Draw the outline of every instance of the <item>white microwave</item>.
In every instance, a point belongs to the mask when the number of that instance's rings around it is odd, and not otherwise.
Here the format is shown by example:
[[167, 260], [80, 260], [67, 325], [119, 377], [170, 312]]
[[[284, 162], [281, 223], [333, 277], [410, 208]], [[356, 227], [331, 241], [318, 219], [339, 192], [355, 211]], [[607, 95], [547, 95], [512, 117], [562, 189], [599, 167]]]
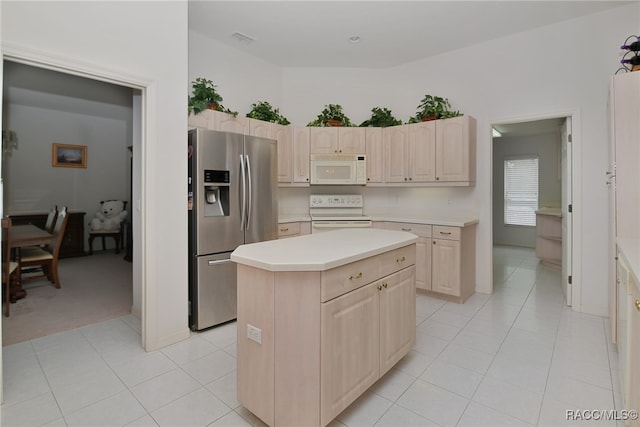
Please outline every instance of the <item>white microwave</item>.
[[311, 185], [366, 185], [366, 162], [364, 154], [311, 154], [310, 159]]

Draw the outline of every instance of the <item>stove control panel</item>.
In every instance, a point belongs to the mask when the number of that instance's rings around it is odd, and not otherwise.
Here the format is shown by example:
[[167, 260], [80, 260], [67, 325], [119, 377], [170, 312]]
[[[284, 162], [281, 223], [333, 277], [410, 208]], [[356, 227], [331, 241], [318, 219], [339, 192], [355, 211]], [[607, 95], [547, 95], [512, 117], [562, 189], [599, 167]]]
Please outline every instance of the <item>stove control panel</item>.
[[310, 202], [309, 206], [312, 208], [345, 208], [363, 208], [363, 195], [310, 195]]

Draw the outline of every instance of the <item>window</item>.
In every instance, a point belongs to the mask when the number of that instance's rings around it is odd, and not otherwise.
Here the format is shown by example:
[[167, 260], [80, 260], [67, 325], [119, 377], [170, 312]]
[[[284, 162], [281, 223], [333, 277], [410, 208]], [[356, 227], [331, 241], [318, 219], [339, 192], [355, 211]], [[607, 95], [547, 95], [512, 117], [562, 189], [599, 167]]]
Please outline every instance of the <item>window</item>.
[[538, 156], [511, 158], [504, 160], [504, 221], [505, 225], [536, 226], [536, 217], [535, 212], [538, 208]]

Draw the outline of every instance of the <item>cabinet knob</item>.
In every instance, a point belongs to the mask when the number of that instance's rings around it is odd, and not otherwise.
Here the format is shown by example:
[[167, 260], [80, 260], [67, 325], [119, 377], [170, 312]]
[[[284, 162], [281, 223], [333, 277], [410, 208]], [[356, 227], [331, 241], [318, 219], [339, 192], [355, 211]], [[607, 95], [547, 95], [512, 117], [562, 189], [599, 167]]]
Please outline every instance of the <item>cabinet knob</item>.
[[405, 261], [407, 259], [403, 256], [400, 258], [396, 259], [396, 263], [400, 263]]
[[377, 288], [380, 292], [382, 289], [382, 285], [378, 285]]
[[450, 235], [453, 233], [449, 232], [444, 232], [440, 231], [440, 234], [445, 235]]
[[361, 278], [363, 276], [362, 272], [359, 272], [357, 275], [353, 276], [353, 275], [349, 277], [349, 280], [352, 280]]
[[640, 311], [640, 300], [636, 299], [635, 301], [635, 305], [637, 310]]
[[438, 177], [436, 177], [437, 182], [440, 178]]
[[436, 241], [434, 240], [431, 242], [435, 245], [436, 245]]
[[412, 177], [411, 178], [410, 176], [409, 181], [412, 181]]
[[412, 231], [412, 228], [402, 228], [402, 231], [408, 231], [406, 232]]
[[288, 228], [281, 228], [280, 230], [281, 232], [285, 232], [289, 230]]
[[304, 179], [308, 182], [309, 180], [308, 176], [307, 178]]
[[386, 282], [381, 285], [386, 289], [388, 286], [388, 282], [387, 284]]

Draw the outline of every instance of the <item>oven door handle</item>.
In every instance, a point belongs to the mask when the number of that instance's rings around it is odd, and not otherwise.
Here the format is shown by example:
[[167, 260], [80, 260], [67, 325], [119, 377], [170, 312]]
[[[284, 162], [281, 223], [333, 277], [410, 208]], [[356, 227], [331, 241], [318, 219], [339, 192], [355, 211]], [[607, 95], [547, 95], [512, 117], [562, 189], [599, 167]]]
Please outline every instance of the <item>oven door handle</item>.
[[317, 228], [371, 228], [372, 226], [371, 222], [355, 223], [339, 223], [317, 222], [312, 222], [312, 227]]

